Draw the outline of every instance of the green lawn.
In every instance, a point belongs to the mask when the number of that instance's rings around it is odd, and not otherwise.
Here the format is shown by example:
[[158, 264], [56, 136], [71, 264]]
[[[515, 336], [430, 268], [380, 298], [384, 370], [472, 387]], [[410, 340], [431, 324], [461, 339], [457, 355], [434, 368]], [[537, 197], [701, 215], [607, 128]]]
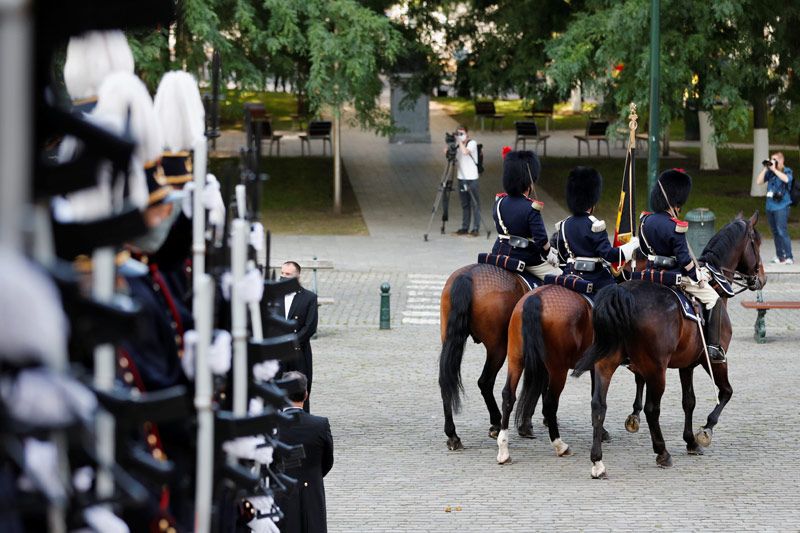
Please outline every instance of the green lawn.
[[[720, 171], [699, 171], [699, 149], [683, 149], [687, 159], [661, 159], [660, 169], [675, 167], [683, 168], [693, 177], [693, 189], [687, 204], [682, 211], [683, 215], [695, 207], [707, 207], [715, 213], [717, 230], [734, 218], [739, 211], [749, 216], [757, 209], [762, 216], [759, 226], [764, 237], [771, 237], [764, 211], [765, 198], [754, 198], [749, 195], [751, 178], [750, 174], [752, 150], [719, 149]], [[593, 158], [558, 158], [550, 157], [542, 160], [543, 174], [541, 185], [556, 201], [565, 206], [564, 193], [567, 175], [572, 168], [579, 165], [592, 166], [604, 176], [604, 188], [597, 210], [597, 216], [605, 220], [610, 228], [615, 224], [624, 162], [619, 159]], [[636, 204], [639, 211], [647, 209], [647, 164], [645, 158], [638, 158], [636, 166]], [[800, 238], [800, 210], [795, 209], [791, 212], [789, 228], [792, 238]]]
[[272, 125], [274, 130], [289, 130], [292, 126], [291, 115], [296, 114], [296, 96], [290, 93], [236, 90], [227, 90], [222, 93], [220, 105], [220, 123], [222, 128], [241, 128], [243, 124], [243, 104], [247, 102], [260, 102], [264, 104], [268, 114], [272, 115]]
[[[572, 112], [568, 103], [560, 103], [555, 106], [554, 115], [550, 122], [550, 128], [558, 130], [581, 129], [585, 128], [587, 119], [595, 109], [594, 105], [584, 103], [583, 110], [579, 113]], [[479, 128], [479, 121], [475, 121], [474, 103], [473, 99], [463, 98], [437, 97], [432, 99], [444, 106], [448, 114], [458, 122], [472, 128]], [[528, 111], [523, 110], [523, 100], [495, 100], [495, 108], [498, 114], [505, 114], [502, 124], [504, 129], [513, 129], [514, 122], [518, 120], [531, 120], [524, 118]], [[729, 132], [727, 142], [734, 143], [752, 143], [753, 116], [751, 110], [747, 128], [744, 133], [733, 131]], [[671, 140], [685, 140], [684, 120], [680, 118], [671, 122], [669, 127]], [[798, 145], [798, 139], [770, 131], [770, 140], [771, 144], [779, 144]], [[646, 110], [640, 110], [639, 131], [643, 132], [647, 131], [647, 115]], [[536, 117], [536, 121], [540, 128], [544, 128], [544, 118]], [[771, 129], [774, 122], [774, 118], [771, 112], [768, 119]], [[490, 125], [487, 120], [486, 127]]]
[[[343, 164], [342, 203], [342, 215], [333, 215], [333, 170], [332, 159], [328, 157], [263, 157], [261, 170], [269, 174], [269, 180], [264, 184], [262, 208], [263, 222], [266, 229], [278, 234], [368, 235], [368, 231], [360, 212], [358, 203], [349, 181], [345, 167]], [[227, 182], [239, 183], [239, 158], [216, 158], [209, 161], [209, 168], [221, 181], [224, 191]]]
[[[477, 128], [481, 125], [475, 119], [474, 105], [473, 100], [464, 98], [437, 97], [432, 99], [443, 106], [449, 115], [461, 124], [465, 124], [469, 128]], [[594, 106], [586, 105], [582, 113], [575, 113], [568, 109], [569, 104], [557, 104], [555, 108], [553, 117], [550, 121], [550, 128], [559, 130], [576, 129], [585, 129], [587, 118]], [[518, 120], [530, 120], [524, 116], [530, 112], [523, 109], [523, 100], [495, 100], [496, 113], [505, 115], [502, 124], [504, 129], [513, 129], [514, 122]], [[542, 130], [545, 126], [545, 119], [537, 116], [536, 120]], [[487, 120], [485, 128], [490, 128]]]

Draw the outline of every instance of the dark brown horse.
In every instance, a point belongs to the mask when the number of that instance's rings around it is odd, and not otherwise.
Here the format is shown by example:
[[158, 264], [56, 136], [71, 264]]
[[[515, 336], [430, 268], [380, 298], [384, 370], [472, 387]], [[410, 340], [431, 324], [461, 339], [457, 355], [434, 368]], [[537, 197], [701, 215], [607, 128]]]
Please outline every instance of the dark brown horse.
[[508, 447], [508, 430], [510, 415], [515, 403], [517, 386], [524, 371], [525, 378], [520, 403], [516, 412], [517, 421], [531, 419], [538, 399], [542, 394], [542, 411], [549, 433], [551, 443], [558, 456], [571, 455], [570, 448], [560, 437], [557, 421], [558, 402], [569, 371], [591, 344], [593, 339], [592, 310], [586, 299], [577, 293], [561, 286], [547, 285], [536, 289], [523, 297], [515, 306], [508, 328], [508, 376], [503, 392], [501, 431], [498, 436], [498, 464], [506, 463], [510, 458]]
[[[678, 368], [681, 380], [685, 418], [683, 435], [689, 454], [702, 454], [701, 446], [708, 446], [720, 414], [733, 394], [728, 378], [727, 363], [707, 365], [702, 339], [697, 323], [684, 318], [675, 298], [666, 287], [645, 281], [630, 281], [603, 289], [597, 296], [593, 316], [595, 339], [585, 356], [577, 363], [575, 375], [594, 369], [595, 381], [592, 403], [593, 444], [591, 454], [593, 479], [608, 477], [602, 459], [602, 438], [608, 388], [615, 370], [626, 357], [630, 359], [632, 370], [639, 375], [646, 385], [645, 414], [650, 431], [657, 464], [662, 467], [672, 466], [672, 459], [666, 448], [659, 424], [660, 405], [665, 386], [667, 368]], [[767, 283], [759, 253], [761, 238], [755, 227], [759, 216], [756, 212], [749, 220], [738, 217], [715, 235], [706, 247], [700, 260], [718, 266], [730, 279], [739, 278], [748, 289], [757, 290]], [[693, 387], [693, 369], [699, 365], [712, 374], [719, 391], [719, 403], [708, 417], [706, 424], [695, 434], [692, 427], [692, 415], [696, 402]], [[724, 307], [721, 343], [727, 351], [731, 336], [731, 325]]]
[[[496, 438], [500, 425], [501, 416], [493, 391], [496, 377], [506, 358], [508, 323], [515, 305], [528, 289], [517, 275], [492, 265], [475, 264], [460, 268], [449, 277], [442, 292], [440, 309], [442, 346], [439, 362], [439, 383], [443, 402], [448, 449], [453, 450], [464, 448], [456, 432], [453, 415], [460, 410], [463, 387], [461, 380], [461, 365], [466, 339], [471, 336], [476, 343], [483, 343], [486, 350], [486, 360], [478, 384], [490, 415], [490, 436]], [[533, 436], [529, 418], [519, 429], [521, 436]]]

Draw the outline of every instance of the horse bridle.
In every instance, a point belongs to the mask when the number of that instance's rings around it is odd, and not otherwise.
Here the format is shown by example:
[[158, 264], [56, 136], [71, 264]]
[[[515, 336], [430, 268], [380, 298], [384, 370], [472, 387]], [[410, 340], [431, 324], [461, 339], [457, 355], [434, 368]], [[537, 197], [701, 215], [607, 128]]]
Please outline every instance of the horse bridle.
[[758, 276], [762, 263], [760, 254], [756, 248], [755, 241], [754, 229], [750, 227], [748, 223], [744, 221], [748, 228], [748, 234], [749, 244], [757, 261], [754, 268], [755, 274], [746, 274], [734, 269], [734, 270], [722, 267], [721, 269], [723, 273], [730, 276], [730, 282], [740, 288], [734, 291], [734, 295], [738, 295], [746, 290], [758, 290], [760, 287], [760, 282]]

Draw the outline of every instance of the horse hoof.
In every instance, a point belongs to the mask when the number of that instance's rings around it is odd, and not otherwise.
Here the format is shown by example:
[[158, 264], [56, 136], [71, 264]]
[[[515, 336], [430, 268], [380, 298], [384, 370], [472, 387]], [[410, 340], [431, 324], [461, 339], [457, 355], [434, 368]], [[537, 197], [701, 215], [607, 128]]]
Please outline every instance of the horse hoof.
[[688, 455], [702, 456], [704, 453], [701, 447], [699, 447], [696, 443], [692, 445], [687, 445], [687, 451]]
[[464, 449], [464, 447], [459, 437], [453, 437], [447, 440], [447, 444], [448, 450], [453, 451]]
[[559, 438], [558, 438], [550, 442], [554, 450], [559, 457], [572, 455], [572, 452], [568, 444], [563, 441]]
[[598, 461], [593, 463], [591, 474], [592, 479], [609, 479], [604, 465], [602, 461]]
[[604, 429], [601, 438], [602, 442], [609, 442], [612, 440], [608, 431]]
[[518, 430], [518, 435], [523, 438], [531, 439], [535, 439], [536, 438], [533, 432], [532, 427], [528, 425], [528, 426], [519, 427]]
[[498, 453], [497, 460], [498, 465], [503, 465], [510, 464], [511, 462], [510, 454], [508, 453]]
[[698, 444], [703, 447], [707, 447], [711, 445], [712, 440], [713, 430], [706, 428], [702, 428], [695, 433], [695, 438]]
[[500, 429], [499, 427], [495, 426], [491, 426], [488, 433], [488, 436], [493, 439], [497, 439]]
[[625, 427], [627, 431], [631, 433], [635, 433], [639, 431], [640, 425], [640, 419], [639, 415], [630, 414], [627, 418], [625, 422]]
[[673, 464], [671, 456], [668, 452], [665, 451], [656, 458], [657, 465], [661, 468], [670, 468]]

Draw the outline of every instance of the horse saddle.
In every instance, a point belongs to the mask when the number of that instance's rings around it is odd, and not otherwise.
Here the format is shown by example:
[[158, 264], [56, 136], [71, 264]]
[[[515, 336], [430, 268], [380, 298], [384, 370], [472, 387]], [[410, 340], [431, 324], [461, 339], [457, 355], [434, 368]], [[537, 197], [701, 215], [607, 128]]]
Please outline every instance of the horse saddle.
[[544, 284], [550, 284], [559, 285], [579, 293], [589, 295], [594, 293], [594, 284], [578, 276], [572, 274], [560, 275], [547, 274], [544, 279]]
[[703, 318], [698, 312], [691, 297], [681, 290], [671, 287], [667, 287], [675, 296], [677, 299], [683, 315], [686, 319], [694, 321], [701, 325], [703, 322]]
[[502, 255], [487, 253], [479, 253], [477, 262], [480, 264], [488, 264], [496, 266], [517, 274], [518, 276], [528, 288], [530, 290], [534, 289], [542, 284], [542, 280], [538, 278], [526, 270], [526, 266], [525, 262], [519, 260], [506, 255]]

